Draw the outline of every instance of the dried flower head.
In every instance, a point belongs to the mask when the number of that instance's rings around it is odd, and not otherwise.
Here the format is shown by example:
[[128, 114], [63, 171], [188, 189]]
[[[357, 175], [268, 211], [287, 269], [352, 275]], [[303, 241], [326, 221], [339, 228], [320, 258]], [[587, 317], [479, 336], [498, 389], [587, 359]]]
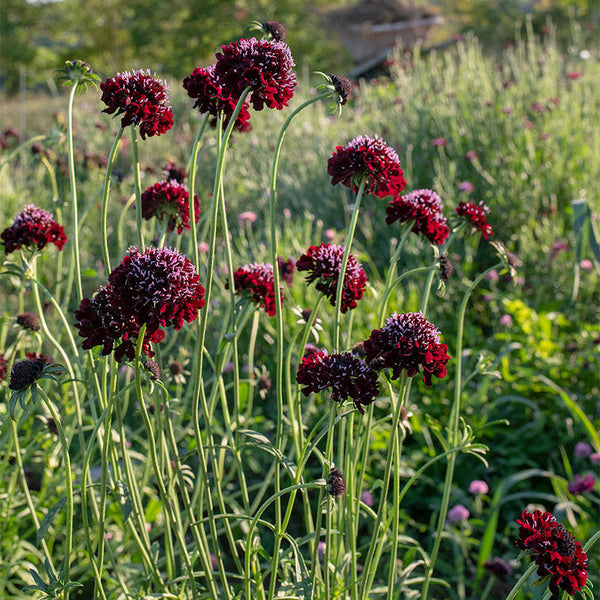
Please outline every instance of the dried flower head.
[[39, 208], [32, 204], [28, 204], [14, 219], [12, 225], [4, 230], [0, 235], [3, 244], [7, 255], [24, 246], [30, 248], [35, 247], [40, 251], [48, 244], [53, 243], [61, 251], [67, 240], [63, 227], [53, 220], [52, 215], [44, 210]]
[[492, 225], [486, 222], [486, 216], [490, 209], [482, 202], [475, 204], [471, 202], [460, 202], [455, 211], [459, 216], [464, 217], [472, 223], [482, 234], [484, 239], [488, 239], [493, 233]]
[[365, 192], [383, 198], [389, 195], [396, 196], [407, 186], [405, 181], [398, 156], [395, 151], [382, 140], [377, 137], [359, 136], [348, 143], [345, 147], [337, 146], [336, 151], [328, 161], [327, 173], [332, 177], [332, 186], [341, 183], [356, 193], [363, 178], [366, 180]]
[[27, 311], [16, 316], [16, 323], [24, 329], [31, 331], [40, 331], [40, 320], [37, 314]]
[[219, 84], [227, 95], [238, 98], [247, 87], [251, 88], [249, 100], [255, 110], [260, 111], [266, 106], [280, 110], [287, 105], [293, 94], [296, 83], [296, 76], [293, 70], [294, 64], [289, 47], [283, 42], [251, 38], [241, 40], [222, 46], [222, 52], [216, 53], [215, 74]]
[[348, 398], [352, 399], [357, 410], [364, 415], [364, 407], [372, 403], [378, 395], [377, 373], [366, 364], [361, 358], [350, 352], [346, 352], [329, 354], [325, 351], [318, 351], [304, 356], [299, 366], [296, 377], [298, 383], [305, 386], [302, 390], [303, 394], [307, 396], [311, 393], [317, 393], [325, 389], [331, 389], [331, 399], [340, 403]]
[[498, 557], [494, 557], [489, 561], [484, 562], [484, 568], [500, 579], [504, 580], [508, 580], [512, 575], [513, 571], [511, 566], [503, 559]]
[[184, 167], [180, 167], [172, 162], [168, 162], [163, 168], [166, 174], [166, 180], [173, 180], [180, 184], [185, 182], [185, 180], [188, 176], [186, 172]]
[[439, 195], [429, 189], [418, 189], [390, 201], [386, 209], [386, 223], [391, 224], [398, 220], [402, 223], [410, 221], [414, 222], [411, 231], [417, 234], [421, 234], [428, 239], [430, 243], [440, 246], [444, 244], [449, 234], [449, 229], [446, 218], [443, 214], [443, 204]]
[[585, 586], [588, 576], [587, 568], [588, 558], [580, 544], [566, 528], [557, 522], [555, 517], [550, 513], [537, 510], [532, 513], [523, 511], [521, 518], [516, 521], [520, 525], [519, 538], [515, 543], [520, 550], [530, 551], [535, 556], [535, 562], [538, 566], [537, 575], [541, 578], [550, 577], [549, 588], [552, 593], [552, 600], [557, 600], [561, 589], [571, 595], [580, 590]]
[[[337, 286], [342, 264], [345, 248], [339, 245], [323, 243], [319, 246], [311, 246], [300, 258], [296, 263], [296, 270], [301, 271], [307, 271], [306, 280], [308, 285], [317, 280], [316, 289], [328, 297], [332, 306], [335, 306]], [[362, 266], [351, 253], [348, 260], [343, 282], [342, 298], [340, 309], [343, 314], [357, 306], [357, 301], [362, 298], [366, 286], [367, 278]]]
[[102, 100], [108, 107], [102, 111], [111, 114], [122, 115], [121, 126], [138, 125], [142, 139], [166, 133], [173, 125], [172, 109], [168, 105], [168, 87], [165, 81], [152, 76], [149, 71], [135, 70], [119, 73], [114, 77], [106, 80], [100, 86], [103, 93]]
[[150, 379], [155, 380], [160, 379], [161, 373], [161, 369], [159, 364], [156, 360], [149, 359], [145, 361], [144, 360], [143, 365], [144, 369], [148, 372]]
[[406, 371], [408, 377], [412, 377], [422, 369], [424, 382], [427, 387], [432, 386], [432, 375], [441, 378], [446, 376], [446, 365], [450, 358], [447, 352], [448, 346], [440, 343], [440, 332], [420, 313], [395, 313], [387, 319], [384, 328], [371, 331], [369, 339], [365, 341], [364, 346], [367, 364], [376, 364], [384, 368], [392, 369], [392, 380], [400, 377], [402, 370]]
[[355, 85], [346, 77], [334, 74], [328, 74], [334, 87], [336, 92], [340, 98], [340, 104], [345, 105], [352, 92]]
[[268, 34], [269, 34], [274, 41], [285, 42], [287, 34], [286, 27], [281, 23], [277, 21], [268, 21], [262, 24], [263, 30]]
[[[254, 302], [262, 306], [269, 316], [275, 316], [276, 312], [276, 304], [273, 271], [272, 264], [263, 264], [253, 263], [244, 266], [238, 269], [234, 273], [234, 286], [237, 293], [241, 291], [251, 293]], [[281, 298], [283, 302], [283, 294], [280, 289]], [[225, 286], [229, 289], [229, 281]]]
[[[181, 234], [184, 229], [190, 229], [190, 205], [189, 192], [187, 186], [174, 180], [157, 182], [145, 190], [141, 196], [142, 210], [142, 217], [147, 220], [154, 217], [161, 221], [166, 219], [168, 231], [174, 231], [177, 227], [177, 234]], [[195, 223], [199, 221], [200, 205], [197, 195], [194, 195]]]
[[439, 256], [438, 260], [438, 264], [440, 275], [442, 281], [447, 281], [452, 274], [454, 270], [454, 268], [448, 257], [448, 256], [445, 252]]
[[329, 474], [328, 481], [327, 479], [328, 486], [328, 490], [329, 494], [335, 498], [341, 497], [346, 491], [346, 485], [345, 480], [343, 474], [339, 469], [335, 468], [331, 468]]
[[[206, 68], [195, 68], [188, 77], [184, 78], [183, 85], [189, 97], [195, 99], [194, 108], [198, 108], [201, 114], [210, 114], [213, 118], [211, 122], [212, 127], [216, 125], [219, 114], [223, 113], [223, 128], [226, 128], [233, 114], [240, 95], [232, 95], [231, 91], [224, 90], [215, 73], [215, 64]], [[246, 100], [243, 104], [237, 118], [234, 127], [239, 131], [244, 132], [251, 130], [249, 109], [249, 102]]]
[[108, 285], [100, 288], [92, 299], [84, 298], [75, 314], [80, 336], [86, 338], [83, 344], [84, 350], [102, 344], [102, 354], [107, 355], [112, 351], [115, 341], [123, 339], [115, 353], [115, 359], [121, 363], [125, 355], [131, 361], [135, 355], [135, 345], [141, 326], [146, 325], [143, 346], [143, 353], [151, 358], [154, 354], [149, 343], [161, 341], [164, 337], [163, 327], [173, 326], [176, 330], [182, 327], [184, 321], [189, 322], [193, 321], [204, 304], [204, 289], [200, 284], [194, 265], [182, 254], [169, 248], [147, 248], [143, 254], [136, 248], [130, 248], [122, 263], [111, 272]]

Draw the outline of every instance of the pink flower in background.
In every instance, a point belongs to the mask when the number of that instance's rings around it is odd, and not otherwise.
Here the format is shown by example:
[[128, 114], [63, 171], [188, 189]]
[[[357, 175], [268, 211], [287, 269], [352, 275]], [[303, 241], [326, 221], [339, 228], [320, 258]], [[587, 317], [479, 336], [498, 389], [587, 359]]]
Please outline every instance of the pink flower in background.
[[326, 239], [330, 241], [332, 241], [335, 237], [335, 231], [332, 229], [327, 229], [324, 233]]
[[582, 259], [580, 263], [580, 267], [584, 270], [589, 270], [593, 268], [593, 264], [591, 260], [589, 259]]
[[592, 447], [585, 442], [579, 442], [575, 445], [574, 452], [574, 456], [577, 458], [585, 458], [589, 457], [592, 453]]
[[484, 277], [489, 281], [496, 282], [499, 280], [499, 276], [498, 272], [495, 269], [491, 271]]
[[511, 327], [513, 323], [513, 320], [510, 314], [505, 314], [500, 317], [500, 318], [499, 322], [501, 326], [506, 327]]
[[443, 147], [447, 145], [447, 141], [445, 138], [441, 137], [436, 137], [438, 138], [433, 138], [431, 141], [431, 145], [434, 147]]
[[489, 492], [489, 488], [488, 484], [484, 481], [480, 480], [473, 480], [469, 486], [469, 493], [476, 495], [484, 495]]
[[474, 161], [478, 159], [478, 155], [476, 151], [474, 150], [468, 150], [470, 151], [466, 152], [464, 157], [465, 159], [466, 160], [470, 162]]
[[567, 73], [567, 77], [572, 80], [576, 80], [580, 78], [581, 78], [582, 74], [581, 72], [573, 71], [575, 72], [571, 72]]
[[596, 481], [592, 474], [587, 474], [583, 476], [576, 474], [573, 481], [568, 484], [567, 488], [570, 493], [574, 495], [578, 495], [586, 493], [590, 491], [594, 488]]
[[590, 461], [594, 464], [600, 464], [600, 453], [597, 453], [595, 452], [590, 455]]
[[257, 218], [257, 214], [252, 211], [245, 211], [239, 214], [238, 214], [237, 218], [238, 226], [242, 227], [246, 223], [250, 223], [250, 224], [255, 222]]
[[470, 193], [474, 191], [475, 187], [473, 183], [468, 181], [463, 181], [458, 184], [458, 190], [463, 193]]
[[562, 241], [558, 241], [553, 244], [550, 254], [550, 258], [553, 259], [560, 253], [568, 250], [568, 248], [569, 248], [567, 243]]
[[454, 524], [459, 523], [465, 521], [469, 518], [470, 514], [468, 509], [462, 505], [459, 504], [452, 507], [448, 512], [447, 518], [448, 522]]

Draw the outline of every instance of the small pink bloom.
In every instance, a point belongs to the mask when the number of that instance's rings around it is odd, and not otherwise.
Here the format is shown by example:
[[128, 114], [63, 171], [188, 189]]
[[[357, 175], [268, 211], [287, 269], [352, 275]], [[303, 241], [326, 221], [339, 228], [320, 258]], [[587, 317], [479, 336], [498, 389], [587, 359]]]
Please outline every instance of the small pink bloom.
[[468, 181], [463, 181], [458, 184], [458, 190], [463, 193], [469, 193], [474, 192], [475, 188], [474, 184]]
[[526, 129], [531, 130], [534, 128], [534, 124], [529, 120], [525, 119], [524, 118], [523, 125], [525, 128]]
[[494, 269], [487, 274], [485, 278], [490, 281], [495, 282], [499, 280], [499, 276], [497, 271]]
[[512, 326], [513, 322], [511, 315], [507, 314], [503, 314], [505, 315], [502, 315], [499, 321], [500, 325], [507, 327], [508, 327]]
[[513, 112], [513, 108], [506, 106], [508, 107], [502, 107], [501, 112], [504, 114], [512, 114]]
[[583, 476], [576, 474], [573, 481], [568, 484], [567, 488], [569, 492], [574, 495], [578, 495], [586, 493], [590, 491], [594, 488], [596, 481], [592, 474], [587, 474]]
[[326, 239], [330, 241], [332, 241], [335, 237], [335, 231], [332, 229], [327, 229], [324, 233]]
[[574, 456], [577, 458], [585, 458], [589, 457], [592, 453], [592, 447], [585, 442], [579, 442], [575, 445], [574, 452]]
[[469, 510], [464, 506], [459, 504], [452, 507], [448, 512], [447, 519], [449, 523], [457, 523], [465, 521], [469, 518], [470, 514]]
[[590, 455], [590, 461], [594, 464], [600, 464], [600, 453], [595, 452]]
[[445, 138], [439, 137], [437, 138], [433, 138], [431, 141], [431, 145], [434, 147], [443, 147], [447, 145], [447, 141]]
[[198, 246], [200, 254], [201, 253], [207, 253], [209, 250], [209, 244], [206, 242], [200, 242], [199, 246]]
[[489, 487], [487, 483], [482, 480], [473, 480], [469, 486], [469, 493], [476, 495], [483, 495], [489, 493]]
[[474, 150], [468, 150], [470, 151], [466, 152], [464, 157], [465, 159], [466, 160], [471, 162], [477, 160], [478, 156], [476, 151]]
[[588, 270], [592, 269], [593, 265], [592, 261], [588, 259], [583, 259], [580, 263], [581, 268], [584, 270]]
[[531, 108], [536, 112], [541, 113], [545, 112], [546, 108], [545, 107], [542, 103], [538, 102], [535, 102], [531, 104]]
[[570, 79], [575, 80], [579, 79], [582, 75], [582, 73], [580, 72], [574, 71], [575, 72], [570, 72], [566, 75]]
[[255, 222], [257, 218], [257, 214], [252, 211], [246, 211], [238, 214], [237, 218], [238, 226], [242, 227], [245, 222], [251, 223]]

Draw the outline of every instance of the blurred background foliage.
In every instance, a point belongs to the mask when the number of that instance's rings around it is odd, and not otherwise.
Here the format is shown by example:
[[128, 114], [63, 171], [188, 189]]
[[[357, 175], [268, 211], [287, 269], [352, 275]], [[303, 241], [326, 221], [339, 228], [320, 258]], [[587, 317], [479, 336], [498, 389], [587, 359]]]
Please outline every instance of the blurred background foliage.
[[[353, 68], [352, 59], [335, 34], [329, 30], [325, 16], [329, 10], [354, 4], [356, 0], [310, 0], [300, 3], [295, 0], [176, 0], [129, 0], [125, 2], [118, 0], [6, 0], [0, 3], [0, 86], [5, 92], [14, 93], [20, 88], [55, 90], [51, 75], [54, 68], [68, 59], [81, 58], [89, 62], [101, 76], [108, 77], [118, 71], [134, 68], [150, 68], [163, 75], [181, 79], [195, 67], [210, 64], [219, 44], [236, 39], [251, 20], [279, 20], [288, 27], [288, 41], [299, 67], [344, 73]], [[582, 23], [595, 23], [599, 16], [598, 1], [591, 0], [408, 0], [407, 5], [426, 6], [444, 17], [444, 25], [438, 28], [430, 42], [441, 43], [459, 33], [474, 32], [487, 48], [501, 47], [514, 38], [515, 28], [521, 26], [527, 13], [533, 14], [534, 30], [541, 30], [550, 16], [557, 27], [567, 29], [572, 16]], [[369, 0], [374, 4], [391, 0]]]

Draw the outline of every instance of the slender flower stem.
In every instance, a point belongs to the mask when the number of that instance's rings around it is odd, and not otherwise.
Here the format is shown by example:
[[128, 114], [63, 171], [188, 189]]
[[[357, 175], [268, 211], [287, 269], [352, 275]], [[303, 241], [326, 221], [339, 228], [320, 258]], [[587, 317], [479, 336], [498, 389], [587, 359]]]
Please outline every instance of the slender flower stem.
[[[38, 385], [37, 390], [40, 394], [44, 403], [54, 419], [57, 429], [63, 455], [65, 474], [66, 496], [66, 525], [64, 547], [65, 545], [65, 555], [63, 564], [64, 582], [69, 584], [70, 574], [70, 567], [73, 537], [73, 482], [70, 457], [69, 454], [69, 445], [66, 438], [61, 418], [53, 403], [42, 388]], [[69, 592], [68, 588], [63, 591], [63, 600], [68, 600]]]
[[517, 596], [518, 593], [526, 582], [537, 569], [538, 565], [534, 562], [532, 562], [527, 569], [519, 579], [514, 586], [507, 596], [505, 600], [514, 600]]
[[105, 266], [105, 270], [107, 277], [111, 271], [109, 250], [108, 247], [107, 224], [108, 206], [108, 201], [113, 167], [116, 154], [123, 132], [123, 127], [120, 126], [115, 137], [108, 159], [104, 181], [102, 194], [101, 223], [101, 234], [103, 255]]
[[74, 159], [73, 136], [73, 108], [74, 98], [78, 89], [78, 85], [73, 85], [69, 97], [67, 116], [68, 167], [71, 194], [72, 220], [73, 255], [75, 270], [77, 287], [77, 291], [79, 298], [83, 298], [83, 291], [81, 273], [79, 242], [79, 230], [78, 205]]
[[139, 159], [137, 129], [133, 126], [130, 128], [131, 132], [131, 138], [133, 157], [134, 183], [136, 214], [136, 224], [138, 235], [138, 244], [141, 253], [144, 253], [145, 249], [143, 230], [142, 210], [141, 201], [141, 180]]
[[357, 193], [352, 216], [346, 239], [345, 248], [338, 280], [336, 292], [336, 301], [334, 309], [333, 332], [333, 344], [335, 351], [340, 351], [340, 322], [341, 305], [343, 294], [343, 287], [346, 269], [350, 253], [353, 240], [362, 198], [363, 196], [367, 178], [363, 176]]
[[[456, 446], [458, 442], [461, 394], [462, 388], [462, 348], [466, 308], [471, 295], [475, 288], [491, 271], [502, 267], [504, 263], [499, 263], [480, 274], [472, 283], [464, 295], [458, 314], [458, 322], [455, 355], [456, 373], [455, 377], [454, 400], [449, 419], [448, 439], [450, 446]], [[422, 597], [427, 598], [431, 578], [442, 540], [442, 534], [447, 515], [456, 458], [456, 453], [451, 453], [448, 458], [444, 487], [438, 518], [437, 527], [429, 563], [425, 575], [422, 591]]]

